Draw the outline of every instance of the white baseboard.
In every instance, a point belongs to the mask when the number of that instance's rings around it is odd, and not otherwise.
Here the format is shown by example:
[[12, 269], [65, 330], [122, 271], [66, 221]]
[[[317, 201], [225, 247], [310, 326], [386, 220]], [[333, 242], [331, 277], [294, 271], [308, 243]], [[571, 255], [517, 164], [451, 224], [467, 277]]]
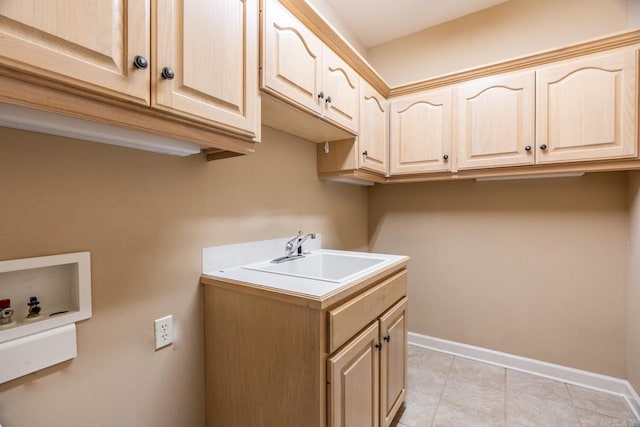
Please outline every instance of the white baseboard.
[[410, 344], [475, 360], [556, 380], [621, 396], [625, 398], [636, 417], [640, 420], [640, 398], [630, 383], [626, 380], [568, 367], [545, 362], [511, 354], [428, 336], [409, 332], [408, 340]]

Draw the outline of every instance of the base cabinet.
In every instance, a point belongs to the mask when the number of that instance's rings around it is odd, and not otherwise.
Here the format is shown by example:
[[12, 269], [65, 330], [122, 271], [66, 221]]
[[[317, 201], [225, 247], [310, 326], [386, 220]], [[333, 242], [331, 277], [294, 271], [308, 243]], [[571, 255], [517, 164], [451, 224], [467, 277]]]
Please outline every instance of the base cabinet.
[[329, 359], [328, 364], [328, 380], [330, 384], [328, 388], [330, 410], [329, 426], [334, 427], [357, 426], [379, 426], [379, 379], [380, 341], [378, 324], [374, 323], [357, 336], [345, 348]]
[[345, 347], [330, 358], [327, 363], [328, 381], [329, 426], [334, 427], [378, 426], [386, 427], [390, 426], [406, 394], [407, 328], [406, 318], [407, 298], [405, 297], [349, 342]]
[[205, 306], [205, 341], [206, 425], [210, 427], [268, 427], [389, 426], [406, 394], [407, 331], [406, 327], [407, 289], [406, 268], [396, 266], [365, 282], [354, 284], [337, 296], [328, 295], [326, 300], [311, 299], [271, 290], [262, 290], [247, 284], [230, 283], [203, 275]]
[[390, 426], [407, 393], [407, 342], [408, 336], [407, 309], [408, 299], [404, 298], [380, 318], [379, 323], [382, 342], [380, 365], [380, 425], [385, 427]]

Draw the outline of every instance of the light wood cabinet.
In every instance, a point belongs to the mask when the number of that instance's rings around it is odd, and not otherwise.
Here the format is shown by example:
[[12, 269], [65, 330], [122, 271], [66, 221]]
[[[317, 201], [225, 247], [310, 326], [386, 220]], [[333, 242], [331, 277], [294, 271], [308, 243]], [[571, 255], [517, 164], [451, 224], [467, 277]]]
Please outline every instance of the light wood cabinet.
[[[356, 134], [358, 129], [358, 108], [359, 76], [347, 63], [325, 45], [281, 4], [275, 0], [265, 0], [263, 6], [262, 54], [261, 53], [262, 71], [261, 89], [283, 100]], [[274, 126], [306, 138], [306, 133], [295, 132], [301, 127], [295, 124], [290, 127], [286, 120], [273, 124]]]
[[406, 320], [407, 294], [406, 260], [404, 262], [321, 298], [306, 296], [204, 275], [201, 280], [204, 286], [206, 405], [208, 426], [341, 426], [350, 427], [364, 425], [372, 427], [388, 426], [403, 402], [406, 391], [407, 324]]
[[264, 3], [263, 11], [262, 54], [262, 87], [274, 92], [283, 98], [317, 114], [322, 114], [322, 105], [319, 101], [319, 95], [321, 91], [322, 55], [322, 42], [277, 1], [269, 0]]
[[457, 169], [466, 169], [523, 165], [533, 165], [535, 160], [534, 152], [535, 138], [534, 132], [535, 86], [535, 75], [532, 70], [476, 80], [457, 87], [454, 114], [454, 144], [457, 150]]
[[450, 171], [452, 162], [451, 153], [452, 101], [451, 89], [446, 88], [424, 92], [418, 95], [391, 101], [390, 132], [390, 171], [391, 175], [415, 173]]
[[380, 424], [385, 427], [389, 426], [405, 398], [407, 391], [407, 339], [408, 334], [407, 311], [408, 299], [404, 298], [379, 319], [380, 331], [380, 336], [383, 346], [381, 350], [380, 369]]
[[0, 64], [21, 71], [26, 71], [44, 78], [130, 101], [149, 105], [150, 69], [137, 69], [133, 64], [135, 56], [140, 55], [148, 59], [150, 51], [150, 10], [148, 2], [119, 0], [105, 1], [68, 0], [64, 1], [40, 0], [3, 0], [0, 4]]
[[343, 176], [349, 175], [359, 183], [384, 182], [384, 177], [388, 175], [389, 141], [389, 103], [385, 98], [363, 79], [361, 78], [359, 92], [360, 103], [359, 112], [359, 133], [357, 137], [318, 145], [317, 150], [317, 168], [319, 176], [330, 176], [336, 174]]
[[372, 323], [329, 359], [327, 363], [329, 388], [329, 426], [334, 427], [367, 426], [390, 426], [406, 395], [407, 331], [406, 313], [407, 301], [405, 297]]
[[554, 64], [537, 70], [536, 127], [536, 141], [537, 145], [536, 162], [540, 164], [551, 163], [636, 157], [638, 152], [638, 113], [638, 52], [634, 49], [608, 54], [602, 54], [580, 59]]
[[374, 323], [357, 336], [343, 349], [329, 359], [328, 364], [329, 397], [330, 427], [365, 426], [380, 426], [379, 419], [379, 377], [380, 341], [378, 324]]
[[360, 82], [360, 114], [359, 133], [357, 138], [358, 148], [357, 156], [359, 160], [358, 167], [386, 175], [389, 173], [389, 104], [387, 100], [367, 82], [363, 78]]
[[258, 53], [258, 0], [171, 0], [152, 2], [141, 0], [88, 1], [76, 0], [62, 1], [8, 0], [0, 2], [0, 56], [1, 80], [0, 101], [146, 133], [175, 140], [196, 142], [205, 147], [216, 147], [214, 158], [228, 156], [226, 149], [243, 154], [253, 151], [252, 142], [259, 138], [260, 124]]
[[321, 102], [324, 106], [323, 111], [325, 118], [346, 128], [356, 133], [358, 132], [359, 90], [359, 76], [336, 54], [326, 46], [323, 46], [322, 69], [322, 93]]
[[[157, 2], [154, 21], [152, 92], [152, 106], [180, 115], [200, 120], [217, 122], [255, 136], [259, 128], [258, 100], [258, 0], [174, 0]], [[165, 78], [165, 70], [171, 70], [172, 78]]]

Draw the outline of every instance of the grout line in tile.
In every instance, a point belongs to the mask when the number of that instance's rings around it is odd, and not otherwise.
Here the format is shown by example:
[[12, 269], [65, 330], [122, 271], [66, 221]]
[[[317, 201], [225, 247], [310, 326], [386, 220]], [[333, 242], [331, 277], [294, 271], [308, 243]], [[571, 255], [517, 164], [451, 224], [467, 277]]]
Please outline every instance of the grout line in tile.
[[432, 427], [433, 426], [435, 422], [435, 418], [438, 412], [438, 410], [442, 402], [443, 397], [446, 389], [452, 369], [452, 367], [454, 363], [457, 356], [453, 356], [449, 367], [445, 381], [441, 390], [441, 391], [436, 408], [432, 416], [431, 421], [429, 425]]
[[507, 378], [509, 369], [507, 368], [503, 368], [505, 369], [504, 380], [504, 388], [505, 392], [504, 401], [504, 423], [506, 427], [507, 425], [507, 401], [508, 385]]
[[581, 418], [578, 414], [574, 400], [566, 382], [563, 383], [563, 384], [570, 399], [571, 406], [581, 426], [584, 427], [584, 424]]

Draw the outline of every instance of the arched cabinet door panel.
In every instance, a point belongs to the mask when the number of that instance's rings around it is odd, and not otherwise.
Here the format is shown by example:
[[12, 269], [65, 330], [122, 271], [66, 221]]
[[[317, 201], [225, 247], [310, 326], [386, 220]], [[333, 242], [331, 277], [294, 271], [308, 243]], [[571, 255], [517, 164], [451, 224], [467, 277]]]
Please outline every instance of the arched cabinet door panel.
[[262, 65], [262, 88], [317, 114], [321, 114], [323, 101], [321, 92], [322, 52], [323, 46], [320, 40], [277, 1], [264, 1], [264, 7]]
[[389, 142], [389, 102], [381, 95], [369, 84], [364, 80], [360, 80], [360, 118], [358, 139], [359, 151], [359, 167], [386, 175], [388, 174]]
[[322, 90], [324, 94], [324, 117], [355, 132], [358, 132], [359, 90], [359, 77], [355, 71], [350, 67], [336, 54], [324, 45], [322, 64], [323, 62]]
[[596, 55], [584, 59], [568, 61], [540, 69], [537, 74], [537, 112], [536, 117], [537, 163], [548, 163], [637, 157], [637, 79], [637, 50], [629, 50], [605, 55]]
[[453, 162], [451, 148], [452, 104], [451, 89], [447, 88], [424, 92], [418, 95], [391, 102], [390, 135], [390, 175], [450, 171]]
[[467, 169], [524, 165], [531, 165], [535, 163], [534, 136], [534, 86], [535, 76], [533, 71], [522, 72], [481, 79], [459, 86], [456, 91], [456, 103], [454, 117], [454, 144], [457, 148], [457, 167], [461, 170]]

